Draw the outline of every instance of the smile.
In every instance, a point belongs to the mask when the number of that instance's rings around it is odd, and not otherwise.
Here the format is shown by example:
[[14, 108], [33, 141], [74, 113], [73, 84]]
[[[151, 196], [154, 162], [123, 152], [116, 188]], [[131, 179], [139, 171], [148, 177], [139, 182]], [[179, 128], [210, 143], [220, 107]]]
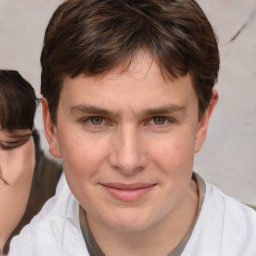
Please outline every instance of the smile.
[[143, 197], [147, 194], [153, 189], [156, 184], [151, 184], [139, 183], [131, 184], [113, 183], [110, 183], [106, 184], [101, 184], [106, 191], [113, 197], [118, 200], [126, 202], [130, 202], [138, 200]]

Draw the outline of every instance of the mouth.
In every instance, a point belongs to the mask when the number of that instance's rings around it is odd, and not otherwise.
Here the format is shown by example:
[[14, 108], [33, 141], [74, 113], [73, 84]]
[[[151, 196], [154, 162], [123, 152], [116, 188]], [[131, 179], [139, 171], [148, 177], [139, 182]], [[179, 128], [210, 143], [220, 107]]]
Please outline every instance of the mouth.
[[138, 200], [145, 196], [154, 188], [156, 184], [140, 183], [129, 184], [117, 183], [108, 183], [106, 184], [101, 184], [106, 191], [110, 194], [110, 196], [118, 200], [126, 202], [130, 202]]

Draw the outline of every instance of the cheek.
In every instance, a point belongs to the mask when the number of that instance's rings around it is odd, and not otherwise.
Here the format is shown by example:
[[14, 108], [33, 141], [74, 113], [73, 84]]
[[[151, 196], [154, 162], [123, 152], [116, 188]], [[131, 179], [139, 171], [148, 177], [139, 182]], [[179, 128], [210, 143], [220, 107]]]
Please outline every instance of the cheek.
[[15, 149], [14, 149], [9, 152], [7, 151], [3, 160], [3, 163], [5, 167], [3, 169], [4, 175], [9, 184], [13, 185], [22, 183], [22, 185], [26, 186], [30, 186], [30, 184], [32, 180], [35, 164], [35, 152], [34, 143], [32, 139], [24, 145]]
[[89, 137], [83, 136], [73, 136], [71, 137], [59, 138], [59, 142], [61, 153], [63, 160], [63, 166], [66, 174], [73, 177], [88, 176], [93, 175], [100, 167], [104, 161], [107, 154], [106, 150], [107, 146], [105, 141], [101, 139], [102, 140], [96, 140]]
[[[184, 135], [176, 135], [164, 140], [160, 143], [156, 143], [156, 147], [153, 147], [153, 152], [151, 152], [151, 158], [153, 162], [153, 166], [160, 170], [164, 178], [162, 180], [164, 186], [167, 192], [168, 196], [172, 195], [178, 198], [183, 194], [182, 191], [186, 191], [188, 185], [190, 181], [193, 169], [194, 151], [195, 140], [190, 136], [186, 136]], [[179, 195], [175, 193], [179, 190]]]
[[[66, 178], [69, 186], [73, 194], [82, 205], [86, 208], [93, 203], [96, 199], [92, 200], [95, 194], [95, 184], [102, 172], [102, 170], [105, 170], [104, 166], [105, 166], [107, 154], [107, 146], [103, 139], [101, 142], [97, 142], [89, 138], [77, 138], [73, 137], [72, 140], [66, 139], [60, 143], [61, 153], [63, 160], [63, 166]], [[70, 140], [73, 143], [69, 143]]]
[[166, 169], [170, 169], [181, 168], [183, 165], [184, 167], [188, 164], [192, 165], [190, 164], [193, 162], [194, 156], [195, 139], [191, 137], [193, 136], [175, 135], [177, 136], [171, 136], [168, 138], [163, 139], [154, 144], [154, 146], [150, 147], [150, 153], [155, 162], [156, 162], [160, 165], [168, 166], [170, 167]]

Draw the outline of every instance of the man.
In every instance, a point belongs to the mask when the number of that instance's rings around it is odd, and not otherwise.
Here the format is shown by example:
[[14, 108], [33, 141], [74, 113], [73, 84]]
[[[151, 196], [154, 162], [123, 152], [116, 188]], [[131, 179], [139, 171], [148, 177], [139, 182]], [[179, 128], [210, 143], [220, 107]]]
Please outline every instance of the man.
[[219, 56], [215, 35], [210, 24], [197, 3], [192, 0], [105, 0], [70, 0], [63, 3], [54, 13], [47, 28], [41, 57], [42, 71], [41, 91], [43, 96], [43, 113], [45, 130], [50, 152], [55, 158], [62, 158], [65, 175], [59, 183], [55, 197], [47, 202], [43, 209], [12, 243], [10, 255], [108, 255], [112, 256], [141, 255], [183, 255], [203, 256], [256, 255], [256, 213], [220, 192], [217, 188], [205, 182], [192, 171], [194, 154], [199, 151], [205, 138], [210, 117], [219, 96], [213, 88], [218, 76]]

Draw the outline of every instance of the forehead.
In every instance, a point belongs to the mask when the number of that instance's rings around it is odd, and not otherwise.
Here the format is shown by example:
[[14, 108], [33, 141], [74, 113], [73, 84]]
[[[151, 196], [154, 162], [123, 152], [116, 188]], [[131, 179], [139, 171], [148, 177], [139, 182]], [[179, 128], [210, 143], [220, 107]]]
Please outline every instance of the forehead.
[[194, 91], [190, 74], [187, 74], [186, 76], [175, 79], [165, 76], [159, 65], [158, 61], [154, 59], [151, 55], [146, 52], [141, 52], [135, 56], [127, 69], [124, 69], [124, 66], [119, 66], [104, 75], [88, 77], [89, 76], [80, 75], [75, 78], [66, 77], [64, 80], [60, 96], [60, 105], [63, 104], [69, 107], [75, 104], [100, 104], [102, 107], [106, 106], [109, 108], [123, 108], [127, 107], [132, 108], [136, 108], [140, 111], [148, 105], [152, 108], [157, 107], [161, 107], [161, 105], [178, 104], [176, 105], [183, 104], [187, 101], [192, 101], [196, 104], [196, 95]]

